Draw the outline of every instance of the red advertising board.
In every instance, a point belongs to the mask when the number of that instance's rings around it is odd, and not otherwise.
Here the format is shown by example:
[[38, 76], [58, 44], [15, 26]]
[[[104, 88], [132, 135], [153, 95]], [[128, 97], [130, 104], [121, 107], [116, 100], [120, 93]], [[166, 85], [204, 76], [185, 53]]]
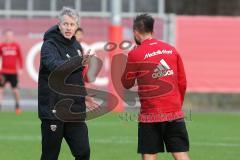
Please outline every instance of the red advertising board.
[[188, 91], [195, 92], [240, 92], [240, 73], [239, 75], [240, 66], [239, 61], [240, 63], [240, 18], [228, 17], [195, 17], [179, 16], [176, 20], [176, 47], [180, 52], [183, 58], [187, 75], [188, 83]]
[[[188, 83], [188, 91], [193, 92], [240, 92], [240, 75], [238, 74], [240, 57], [240, 48], [238, 44], [240, 41], [240, 18], [226, 17], [200, 17], [176, 16], [176, 47], [182, 55], [187, 75]], [[39, 62], [39, 53], [42, 41], [43, 33], [51, 26], [57, 23], [57, 19], [0, 19], [0, 32], [6, 28], [12, 28], [16, 33], [16, 39], [21, 45], [24, 56], [25, 65], [24, 74], [20, 78], [20, 84], [22, 88], [37, 88], [37, 78]], [[92, 48], [97, 51], [98, 56], [103, 60], [104, 64], [100, 74], [94, 85], [106, 87], [108, 86], [108, 77], [110, 64], [108, 60], [108, 53], [103, 50], [103, 47], [108, 40], [108, 28], [110, 24], [109, 20], [106, 18], [81, 18], [81, 25], [84, 29], [85, 33], [85, 42], [84, 46], [88, 48]], [[132, 39], [132, 19], [123, 19], [123, 39], [130, 40]], [[162, 39], [162, 21], [158, 20], [155, 27], [155, 33], [157, 38]]]

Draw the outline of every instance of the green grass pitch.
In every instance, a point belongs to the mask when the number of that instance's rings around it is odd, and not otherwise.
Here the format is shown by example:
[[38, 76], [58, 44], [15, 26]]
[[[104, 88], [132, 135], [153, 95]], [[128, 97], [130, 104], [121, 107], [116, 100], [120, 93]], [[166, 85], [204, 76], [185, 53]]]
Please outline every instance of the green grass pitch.
[[[240, 113], [192, 113], [191, 120], [188, 119], [186, 123], [188, 128], [190, 139], [190, 156], [192, 160], [237, 160], [240, 156]], [[122, 119], [122, 113], [110, 113], [108, 114], [87, 122], [88, 124], [91, 149], [91, 160], [137, 160], [141, 157], [136, 153], [137, 145], [137, 122], [133, 121], [127, 121]], [[25, 112], [21, 115], [17, 116], [12, 112], [0, 112], [0, 160], [38, 160], [40, 156], [41, 150], [40, 123], [36, 112]], [[72, 160], [73, 158], [65, 141], [63, 141], [61, 152], [58, 160]], [[162, 154], [159, 154], [158, 159], [171, 159], [170, 155], [166, 153]]]

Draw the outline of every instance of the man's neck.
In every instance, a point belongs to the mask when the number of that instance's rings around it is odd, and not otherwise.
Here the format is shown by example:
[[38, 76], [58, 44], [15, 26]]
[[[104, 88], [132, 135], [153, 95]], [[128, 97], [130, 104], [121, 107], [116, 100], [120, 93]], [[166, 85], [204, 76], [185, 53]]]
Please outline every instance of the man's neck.
[[144, 34], [146, 35], [142, 35], [141, 39], [141, 43], [142, 42], [148, 39], [152, 39], [152, 37], [153, 39], [152, 34]]

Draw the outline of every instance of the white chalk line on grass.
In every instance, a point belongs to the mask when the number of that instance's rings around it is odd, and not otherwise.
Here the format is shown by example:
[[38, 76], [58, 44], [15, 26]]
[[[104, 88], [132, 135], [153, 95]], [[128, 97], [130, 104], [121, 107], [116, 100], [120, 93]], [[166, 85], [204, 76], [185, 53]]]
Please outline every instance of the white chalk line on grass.
[[[115, 137], [104, 138], [106, 139], [100, 138], [91, 138], [90, 136], [90, 142], [93, 143], [110, 144], [136, 144], [137, 142], [137, 138], [131, 137], [121, 137], [113, 136]], [[0, 141], [41, 141], [41, 136], [35, 135], [14, 135], [0, 135]], [[220, 142], [216, 143], [212, 142], [190, 142], [190, 145], [193, 146], [205, 146], [222, 147], [240, 147], [240, 144], [228, 143], [224, 143]]]
[[216, 143], [208, 142], [193, 142], [191, 143], [190, 141], [190, 147], [191, 145], [194, 146], [210, 146], [225, 147], [240, 147], [240, 144], [225, 143], [220, 143], [222, 142], [218, 143], [220, 142]]
[[240, 141], [240, 137], [221, 137], [221, 139], [227, 140]]
[[[33, 122], [25, 121], [22, 121], [18, 122], [0, 122], [0, 126], [4, 126], [15, 125], [19, 125], [23, 126], [25, 125], [29, 125], [38, 126], [36, 125], [40, 126], [41, 124], [41, 122], [39, 121], [31, 121]], [[105, 121], [107, 122], [87, 122], [89, 126], [110, 126], [108, 125], [112, 126], [116, 126], [116, 123], [114, 122], [109, 122]], [[125, 122], [121, 123], [119, 124], [121, 125], [125, 125]]]
[[0, 135], [0, 141], [37, 141], [41, 140], [41, 137], [40, 136], [30, 135], [17, 135], [19, 136], [13, 135]]

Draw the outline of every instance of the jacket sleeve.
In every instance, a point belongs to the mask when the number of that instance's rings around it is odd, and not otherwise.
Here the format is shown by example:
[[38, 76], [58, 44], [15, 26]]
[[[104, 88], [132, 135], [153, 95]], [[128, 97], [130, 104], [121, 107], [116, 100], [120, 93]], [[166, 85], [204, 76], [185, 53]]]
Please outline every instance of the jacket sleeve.
[[131, 52], [128, 55], [128, 56], [125, 69], [121, 78], [121, 81], [124, 88], [129, 89], [133, 87], [135, 83], [135, 81], [137, 77], [137, 67], [138, 66], [134, 65], [134, 62]]
[[187, 85], [187, 82], [185, 72], [183, 63], [181, 58], [179, 54], [178, 55], [177, 65], [178, 71], [178, 75], [177, 73], [178, 77], [178, 86], [181, 96], [181, 100], [183, 105], [183, 103], [185, 94]]
[[65, 61], [62, 59], [55, 45], [50, 42], [44, 42], [41, 49], [41, 63], [47, 68], [51, 71], [54, 71], [55, 69], [63, 64], [64, 64]]

